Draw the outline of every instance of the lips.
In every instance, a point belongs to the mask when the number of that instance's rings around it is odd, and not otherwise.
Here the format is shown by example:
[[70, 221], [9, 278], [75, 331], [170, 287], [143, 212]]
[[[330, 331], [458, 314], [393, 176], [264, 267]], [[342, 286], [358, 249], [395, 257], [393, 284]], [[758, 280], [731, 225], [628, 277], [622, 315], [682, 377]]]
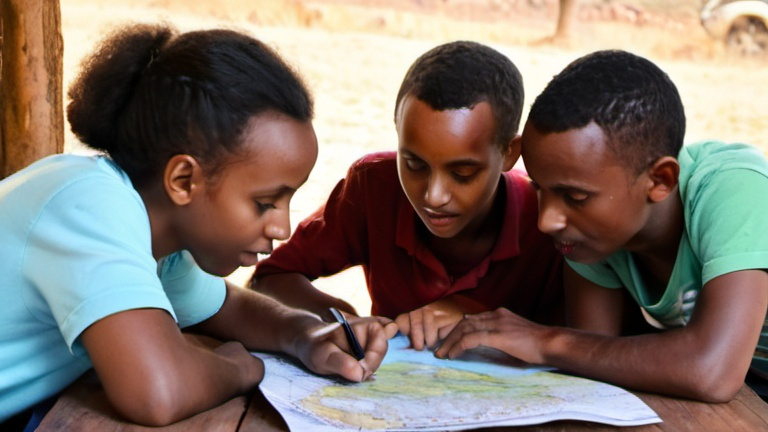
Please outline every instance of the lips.
[[450, 213], [436, 212], [425, 208], [424, 213], [430, 225], [437, 227], [442, 227], [447, 226], [453, 223], [458, 216], [458, 215]]
[[555, 240], [554, 243], [555, 248], [563, 255], [568, 255], [576, 248], [577, 244], [576, 242], [557, 240]]
[[259, 253], [249, 252], [245, 252], [241, 254], [240, 261], [240, 266], [245, 267], [253, 266], [257, 264], [259, 260]]

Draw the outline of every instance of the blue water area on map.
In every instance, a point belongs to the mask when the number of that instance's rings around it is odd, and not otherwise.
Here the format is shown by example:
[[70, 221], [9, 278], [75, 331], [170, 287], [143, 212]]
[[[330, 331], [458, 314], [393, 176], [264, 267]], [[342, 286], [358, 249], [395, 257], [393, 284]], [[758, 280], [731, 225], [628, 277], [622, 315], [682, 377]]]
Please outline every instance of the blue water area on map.
[[389, 347], [383, 363], [408, 362], [432, 365], [440, 365], [444, 363], [446, 367], [478, 373], [505, 376], [520, 376], [546, 370], [554, 370], [551, 368], [528, 365], [498, 350], [485, 347], [481, 347], [470, 351], [456, 359], [449, 360], [436, 358], [431, 350], [426, 349], [421, 351], [410, 348], [410, 343], [407, 337], [399, 333], [395, 337], [389, 340]]

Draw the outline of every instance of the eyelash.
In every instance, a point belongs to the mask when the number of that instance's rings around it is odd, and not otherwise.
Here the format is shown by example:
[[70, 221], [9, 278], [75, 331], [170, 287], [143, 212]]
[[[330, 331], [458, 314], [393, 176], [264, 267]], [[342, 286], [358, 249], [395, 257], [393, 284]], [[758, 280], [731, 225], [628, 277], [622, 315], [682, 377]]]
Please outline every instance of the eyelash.
[[[563, 193], [563, 200], [570, 205], [575, 206], [581, 206], [585, 204], [590, 197], [588, 194], [584, 193], [580, 194], [585, 196], [583, 198], [575, 198], [571, 195], [567, 193]], [[539, 184], [532, 180], [530, 180], [530, 184], [537, 192], [541, 189]]]
[[259, 213], [262, 214], [269, 210], [274, 209], [277, 207], [273, 204], [269, 203], [264, 203], [257, 201], [255, 202]]
[[457, 183], [462, 184], [466, 184], [470, 182], [475, 176], [475, 174], [467, 175], [461, 175], [457, 173], [453, 173], [453, 176]]
[[564, 194], [564, 200], [571, 205], [576, 206], [581, 206], [585, 204], [589, 197], [590, 196], [586, 196], [583, 198], [575, 198], [568, 194]]
[[[406, 159], [406, 167], [411, 171], [416, 172], [421, 171], [425, 169], [425, 164], [417, 160], [410, 159]], [[466, 184], [472, 181], [476, 174], [475, 173], [468, 175], [462, 175], [455, 172], [452, 175], [455, 181], [460, 184]]]

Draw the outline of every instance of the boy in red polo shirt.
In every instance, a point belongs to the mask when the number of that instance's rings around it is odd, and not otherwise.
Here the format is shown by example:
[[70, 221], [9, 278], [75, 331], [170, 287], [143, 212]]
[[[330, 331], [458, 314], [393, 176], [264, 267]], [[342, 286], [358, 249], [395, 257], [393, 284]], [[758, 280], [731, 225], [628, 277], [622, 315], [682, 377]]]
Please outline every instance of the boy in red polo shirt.
[[371, 315], [395, 319], [401, 331], [409, 336], [414, 349], [435, 345], [465, 314], [505, 307], [536, 322], [563, 323], [561, 260], [550, 239], [537, 229], [538, 210], [536, 193], [525, 173], [511, 169], [520, 156], [519, 126], [524, 98], [522, 77], [512, 62], [498, 51], [479, 43], [460, 41], [437, 46], [417, 59], [405, 76], [396, 100], [395, 120], [399, 141], [398, 151], [369, 154], [353, 164], [344, 179], [338, 183], [325, 205], [299, 224], [291, 239], [258, 264], [250, 286], [290, 305], [310, 310], [332, 321], [328, 308], [332, 306], [353, 314], [358, 314], [347, 302], [317, 290], [310, 281], [362, 264], [372, 302]]

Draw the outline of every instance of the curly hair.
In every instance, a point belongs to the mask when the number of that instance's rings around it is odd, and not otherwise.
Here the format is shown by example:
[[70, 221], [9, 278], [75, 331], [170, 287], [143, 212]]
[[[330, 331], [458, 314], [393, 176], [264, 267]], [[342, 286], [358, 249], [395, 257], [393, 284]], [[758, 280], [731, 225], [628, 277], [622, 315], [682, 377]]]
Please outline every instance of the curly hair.
[[107, 154], [127, 173], [136, 188], [144, 185], [161, 175], [167, 160], [175, 154], [189, 154], [198, 159], [207, 173], [213, 176], [228, 155], [237, 154], [241, 144], [241, 137], [252, 117], [269, 111], [281, 113], [303, 122], [311, 121], [313, 114], [311, 95], [299, 76], [272, 49], [250, 36], [229, 30], [194, 31], [181, 34], [168, 25], [133, 24], [120, 28], [105, 38], [94, 52], [83, 61], [79, 75], [70, 87], [67, 116], [74, 134], [89, 147]]
[[621, 50], [603, 50], [584, 56], [568, 65], [563, 71], [554, 77], [533, 103], [527, 121], [539, 132], [544, 134], [582, 128], [593, 122], [600, 127], [608, 139], [608, 145], [624, 164], [639, 173], [659, 158], [665, 156], [677, 156], [683, 144], [686, 120], [682, 103], [676, 87], [665, 72], [649, 60]]
[[473, 107], [478, 103], [487, 101], [491, 107], [496, 122], [495, 141], [502, 151], [506, 151], [512, 138], [517, 134], [523, 109], [524, 93], [522, 76], [517, 68], [509, 58], [492, 48], [475, 42], [465, 41], [456, 41], [437, 46], [422, 55], [411, 65], [405, 76], [397, 95], [395, 113], [395, 121], [397, 121], [397, 111], [403, 99], [410, 94], [429, 105], [433, 109], [438, 111]]

